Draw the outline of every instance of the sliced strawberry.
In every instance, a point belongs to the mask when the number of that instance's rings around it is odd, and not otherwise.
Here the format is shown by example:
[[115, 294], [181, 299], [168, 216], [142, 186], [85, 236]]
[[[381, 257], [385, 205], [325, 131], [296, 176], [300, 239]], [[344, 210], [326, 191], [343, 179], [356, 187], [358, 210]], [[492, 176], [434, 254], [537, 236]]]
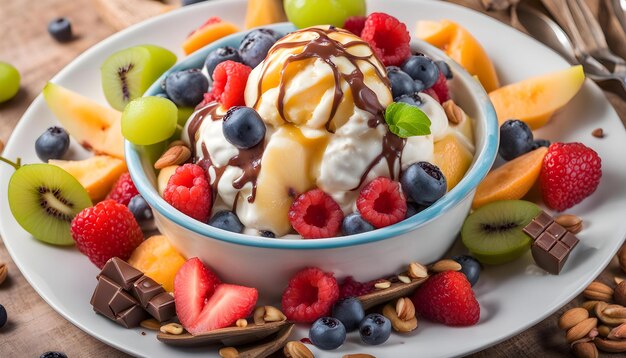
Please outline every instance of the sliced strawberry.
[[186, 328], [193, 324], [197, 319], [205, 306], [206, 300], [212, 296], [220, 282], [219, 278], [212, 272], [204, 266], [202, 262], [197, 258], [191, 258], [180, 268], [175, 277], [174, 286], [175, 305], [177, 315], [181, 324]]
[[244, 318], [250, 315], [256, 304], [258, 297], [258, 291], [254, 288], [247, 287], [228, 284], [220, 284], [204, 307], [197, 320], [190, 326], [184, 327], [192, 334], [198, 334], [221, 328], [227, 327], [233, 324], [239, 319]]

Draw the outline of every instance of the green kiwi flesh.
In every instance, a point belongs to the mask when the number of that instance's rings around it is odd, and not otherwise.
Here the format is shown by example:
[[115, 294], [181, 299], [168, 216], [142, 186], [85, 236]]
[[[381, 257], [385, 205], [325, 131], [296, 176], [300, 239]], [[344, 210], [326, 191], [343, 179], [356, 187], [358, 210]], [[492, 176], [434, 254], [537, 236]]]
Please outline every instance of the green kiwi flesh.
[[20, 167], [11, 177], [8, 188], [8, 200], [11, 211], [17, 222], [36, 239], [53, 245], [70, 245], [74, 244], [70, 231], [71, 220], [82, 210], [93, 205], [85, 189], [73, 176], [57, 166], [46, 164], [33, 164]]
[[521, 230], [542, 211], [536, 204], [521, 200], [506, 200], [504, 201], [497, 201], [486, 205], [476, 210], [466, 218], [461, 231], [462, 242], [479, 261], [484, 264], [495, 265], [513, 261], [525, 253], [530, 247], [533, 240]]

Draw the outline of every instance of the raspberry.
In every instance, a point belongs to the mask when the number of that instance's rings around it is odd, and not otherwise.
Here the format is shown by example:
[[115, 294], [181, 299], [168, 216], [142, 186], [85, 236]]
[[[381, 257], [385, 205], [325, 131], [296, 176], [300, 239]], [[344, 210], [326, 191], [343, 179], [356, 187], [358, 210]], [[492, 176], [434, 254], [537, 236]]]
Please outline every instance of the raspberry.
[[394, 224], [404, 219], [407, 211], [407, 204], [403, 194], [401, 191], [399, 183], [385, 177], [378, 177], [365, 186], [361, 191], [357, 200], [357, 208], [363, 218], [375, 227], [380, 228]]
[[430, 96], [440, 103], [442, 103], [439, 98], [438, 95], [432, 87], [422, 91], [422, 92]]
[[442, 71], [440, 71], [439, 76], [437, 80], [433, 86], [431, 87], [434, 92], [435, 92], [436, 96], [436, 97], [432, 96], [440, 102], [438, 103], [442, 103], [450, 99], [450, 97], [446, 78]]
[[364, 16], [353, 16], [346, 19], [343, 28], [349, 31], [358, 36], [361, 36], [361, 34], [365, 25], [366, 19], [368, 19]]
[[143, 242], [143, 234], [133, 215], [127, 207], [113, 200], [105, 200], [92, 207], [83, 210], [71, 221], [71, 234], [80, 252], [87, 256], [95, 265], [101, 269], [107, 261], [113, 257], [118, 257], [123, 260], [127, 260], [135, 249]]
[[369, 293], [374, 290], [374, 285], [376, 281], [364, 282], [364, 283], [354, 280], [353, 276], [347, 276], [344, 280], [340, 288], [339, 299], [343, 299], [349, 297], [358, 297]]
[[332, 307], [339, 297], [339, 288], [337, 282], [332, 273], [326, 273], [317, 268], [305, 268], [290, 279], [288, 286], [283, 294], [281, 303], [283, 311], [289, 320], [296, 322], [312, 322], [321, 317], [330, 315]]
[[369, 44], [385, 66], [400, 66], [407, 58], [411, 56], [410, 45], [410, 36], [405, 24], [401, 22], [396, 18], [384, 13], [372, 13], [367, 17], [360, 37]]
[[549, 207], [558, 211], [563, 211], [577, 204], [594, 192], [598, 186], [602, 175], [601, 166], [601, 159], [594, 150], [580, 143], [553, 143], [549, 148], [543, 162], [540, 178], [540, 186], [544, 202]]
[[319, 189], [315, 189], [298, 196], [291, 206], [289, 212], [289, 220], [294, 229], [305, 239], [333, 237], [339, 232], [343, 218], [343, 212], [333, 198]]
[[416, 311], [422, 316], [429, 320], [442, 323], [449, 326], [470, 326], [475, 324], [479, 321], [480, 315], [480, 308], [470, 284], [463, 273], [454, 271], [445, 271], [431, 277], [423, 284], [419, 287], [412, 298]]
[[204, 170], [198, 165], [188, 163], [178, 168], [169, 180], [162, 197], [170, 204], [183, 213], [197, 220], [204, 222], [208, 220], [211, 209], [212, 202], [211, 189]]
[[139, 194], [128, 172], [126, 172], [120, 176], [107, 196], [106, 199], [110, 199], [127, 206], [133, 197]]
[[217, 65], [213, 73], [213, 86], [211, 92], [205, 96], [205, 100], [212, 99], [217, 100], [226, 109], [236, 106], [245, 106], [244, 92], [248, 78], [252, 69], [243, 64], [229, 60]]

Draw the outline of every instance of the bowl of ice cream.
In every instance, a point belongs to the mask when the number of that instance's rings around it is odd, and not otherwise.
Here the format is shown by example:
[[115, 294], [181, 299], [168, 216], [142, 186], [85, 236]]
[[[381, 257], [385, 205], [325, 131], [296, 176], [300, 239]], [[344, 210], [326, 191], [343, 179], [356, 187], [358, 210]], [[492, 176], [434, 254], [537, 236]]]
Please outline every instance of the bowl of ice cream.
[[[498, 122], [489, 98], [479, 83], [461, 67], [437, 49], [423, 42], [412, 41], [412, 50], [446, 62], [454, 75], [449, 85], [454, 100], [473, 121], [469, 136], [461, 128], [450, 125], [441, 105], [429, 96], [421, 96], [421, 107], [431, 120], [431, 135], [410, 137], [398, 144], [375, 113], [379, 113], [393, 101], [384, 67], [369, 47], [358, 38], [327, 27], [296, 31], [292, 24], [278, 24], [267, 27], [284, 36], [277, 42], [266, 59], [252, 70], [245, 91], [245, 102], [259, 113], [267, 127], [261, 151], [242, 151], [224, 139], [222, 124], [225, 111], [210, 105], [199, 109], [191, 116], [182, 132], [182, 137], [192, 149], [194, 162], [206, 169], [215, 193], [213, 213], [228, 209], [236, 213], [245, 228], [241, 234], [219, 229], [185, 215], [166, 202], [158, 192], [154, 160], [149, 148], [126, 143], [127, 166], [139, 191], [153, 209], [158, 228], [185, 257], [199, 257], [226, 281], [258, 288], [265, 299], [277, 299], [292, 275], [303, 267], [314, 266], [334, 272], [337, 277], [353, 276], [358, 280], [370, 280], [401, 269], [408, 261], [428, 263], [437, 260], [451, 247], [471, 206], [475, 188], [487, 173], [496, 157], [498, 146]], [[287, 213], [298, 194], [314, 187], [320, 188], [334, 199], [344, 213], [353, 212], [360, 188], [377, 177], [393, 177], [411, 163], [432, 160], [434, 143], [449, 135], [465, 138], [474, 153], [471, 165], [461, 180], [435, 203], [414, 215], [392, 225], [354, 235], [306, 240], [293, 232]], [[191, 68], [202, 68], [207, 55], [218, 47], [239, 45], [245, 33], [238, 33], [218, 41], [194, 53], [172, 68], [147, 91], [148, 96], [161, 92], [161, 82], [169, 73]]]

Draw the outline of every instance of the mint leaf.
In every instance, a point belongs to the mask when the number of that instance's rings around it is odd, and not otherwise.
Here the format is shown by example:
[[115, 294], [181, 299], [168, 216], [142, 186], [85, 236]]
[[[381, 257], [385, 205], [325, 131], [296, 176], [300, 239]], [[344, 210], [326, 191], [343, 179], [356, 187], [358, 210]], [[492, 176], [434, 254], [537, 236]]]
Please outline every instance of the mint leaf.
[[431, 134], [430, 128], [431, 122], [427, 115], [422, 110], [415, 106], [400, 102], [394, 102], [386, 108], [384, 116], [390, 131], [400, 137], [405, 138], [412, 136], [421, 136]]

